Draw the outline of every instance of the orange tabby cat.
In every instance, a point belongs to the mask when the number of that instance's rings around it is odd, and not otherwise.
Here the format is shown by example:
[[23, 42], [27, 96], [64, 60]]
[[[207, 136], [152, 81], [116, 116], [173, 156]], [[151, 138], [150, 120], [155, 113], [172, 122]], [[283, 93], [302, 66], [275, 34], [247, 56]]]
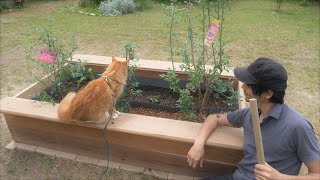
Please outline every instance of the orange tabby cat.
[[114, 56], [112, 56], [112, 62], [107, 69], [100, 78], [90, 81], [87, 86], [86, 86], [76, 94], [77, 93], [72, 92], [68, 93], [64, 99], [60, 103], [58, 110], [58, 115], [61, 120], [66, 121], [85, 121], [89, 122], [102, 123], [106, 121], [113, 108], [112, 119], [113, 118], [118, 118], [119, 112], [114, 109], [112, 104], [116, 103], [116, 100], [122, 92], [126, 83], [127, 78], [128, 74], [128, 67], [129, 61], [120, 61], [116, 60]]

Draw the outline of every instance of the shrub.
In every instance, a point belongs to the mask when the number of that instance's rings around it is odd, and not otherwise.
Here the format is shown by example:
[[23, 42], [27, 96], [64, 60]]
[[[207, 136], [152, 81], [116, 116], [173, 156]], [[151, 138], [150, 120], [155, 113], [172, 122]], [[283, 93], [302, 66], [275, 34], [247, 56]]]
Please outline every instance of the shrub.
[[275, 0], [276, 4], [276, 5], [275, 11], [277, 12], [281, 12], [281, 9], [283, 5], [285, 0]]
[[100, 4], [102, 0], [80, 0], [79, 2], [79, 6], [84, 8], [87, 7], [96, 7]]
[[1, 0], [0, 3], [0, 13], [3, 10], [5, 10], [13, 8], [22, 8], [24, 1], [25, 0]]
[[138, 9], [142, 10], [147, 9], [149, 8], [152, 0], [135, 0], [136, 3], [138, 7]]
[[138, 7], [136, 3], [132, 0], [107, 0], [109, 1], [101, 2], [99, 8], [100, 12], [104, 15], [109, 15], [111, 16], [124, 14], [131, 13], [137, 10]]
[[15, 4], [18, 5], [22, 5], [24, 2], [24, 0], [15, 0]]
[[[122, 112], [129, 112], [130, 110], [130, 105], [128, 100], [130, 99], [132, 95], [139, 96], [142, 92], [142, 91], [137, 89], [139, 85], [139, 83], [134, 76], [134, 72], [138, 69], [138, 66], [134, 64], [130, 64], [129, 66], [128, 75], [127, 84], [124, 89], [123, 93], [121, 95], [118, 99], [116, 105], [116, 109], [121, 111]], [[131, 61], [137, 62], [140, 60], [136, 58], [135, 57], [135, 52], [134, 47], [135, 49], [136, 45], [129, 43], [128, 43], [124, 45], [125, 51], [125, 58]]]
[[[201, 22], [200, 30], [201, 34], [196, 31], [196, 26], [194, 22], [197, 16], [193, 15], [193, 1], [186, 1], [186, 8], [180, 9], [179, 10], [174, 2], [166, 8], [168, 13], [169, 21], [168, 25], [169, 29], [169, 58], [172, 62], [172, 68], [169, 69], [168, 73], [162, 76], [165, 80], [169, 81], [169, 88], [174, 92], [180, 93], [180, 97], [177, 106], [191, 118], [196, 117], [194, 105], [195, 100], [198, 102], [199, 112], [200, 117], [206, 114], [204, 109], [208, 103], [210, 95], [214, 96], [214, 92], [220, 95], [227, 93], [231, 96], [228, 96], [226, 102], [230, 107], [230, 109], [234, 107], [237, 102], [237, 93], [232, 90], [230, 81], [223, 82], [219, 81], [221, 73], [225, 70], [227, 70], [228, 58], [224, 52], [224, 42], [222, 41], [223, 33], [224, 11], [226, 9], [228, 1], [226, 0], [218, 0], [213, 2], [209, 1], [201, 1], [202, 13], [199, 17]], [[179, 87], [179, 80], [177, 79], [176, 68], [173, 62], [178, 60], [183, 62], [182, 63], [179, 68], [184, 71], [184, 73], [188, 75], [188, 81], [185, 87]], [[179, 43], [180, 37], [178, 37], [179, 33], [174, 32], [174, 26], [181, 26], [180, 21], [187, 23], [186, 32], [187, 37], [184, 42]], [[205, 65], [213, 65], [211, 69]], [[213, 41], [215, 35], [217, 40]], [[215, 16], [215, 20], [211, 19]], [[181, 13], [181, 16], [177, 16]]]
[[[72, 36], [71, 42], [69, 42], [71, 47], [67, 47], [58, 37], [56, 33], [53, 30], [53, 21], [49, 20], [48, 26], [41, 27], [37, 29], [40, 35], [40, 43], [35, 46], [42, 48], [38, 55], [38, 49], [33, 47], [27, 53], [26, 61], [24, 65], [27, 71], [33, 74], [35, 69], [39, 71], [37, 72], [42, 72], [41, 77], [35, 76], [35, 79], [41, 83], [45, 86], [45, 90], [33, 96], [34, 99], [43, 101], [58, 102], [70, 91], [77, 91], [86, 85], [90, 80], [94, 79], [93, 72], [91, 69], [85, 69], [85, 62], [71, 63], [66, 64], [68, 60], [72, 60], [73, 53], [77, 48], [75, 41], [75, 36]], [[40, 78], [44, 75], [50, 74], [45, 80]]]
[[12, 1], [10, 5], [10, 2], [6, 1], [0, 1], [0, 11], [7, 9], [9, 9], [12, 5]]

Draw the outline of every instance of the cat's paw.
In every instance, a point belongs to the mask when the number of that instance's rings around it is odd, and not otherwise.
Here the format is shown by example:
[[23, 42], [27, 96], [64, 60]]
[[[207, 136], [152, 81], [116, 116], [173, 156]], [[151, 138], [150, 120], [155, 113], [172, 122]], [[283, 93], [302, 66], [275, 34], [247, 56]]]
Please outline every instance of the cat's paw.
[[120, 116], [116, 113], [114, 114], [113, 114], [111, 118], [114, 119], [116, 119]]
[[120, 112], [119, 111], [115, 111], [115, 115], [116, 114], [120, 115]]

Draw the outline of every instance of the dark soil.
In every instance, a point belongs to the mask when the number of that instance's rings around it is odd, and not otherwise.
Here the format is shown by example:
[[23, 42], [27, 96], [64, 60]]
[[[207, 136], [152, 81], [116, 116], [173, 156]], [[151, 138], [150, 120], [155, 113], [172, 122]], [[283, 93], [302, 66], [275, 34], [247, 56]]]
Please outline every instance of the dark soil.
[[[130, 113], [135, 114], [143, 115], [148, 116], [158, 117], [172, 119], [179, 120], [183, 120], [190, 121], [187, 116], [186, 114], [179, 112], [174, 112], [166, 111], [161, 109], [157, 109], [141, 107], [131, 107], [130, 109]], [[200, 119], [197, 121], [201, 121]]]
[[141, 95], [135, 95], [137, 96], [132, 95], [129, 99], [131, 107], [142, 107], [154, 109], [160, 109], [171, 112], [178, 112], [179, 110], [176, 106], [177, 101], [179, 98], [179, 94], [171, 92], [170, 90], [171, 89], [158, 87], [141, 85], [137, 88], [142, 91]]
[[[198, 115], [198, 119], [189, 120], [186, 113], [181, 113], [179, 108], [176, 105], [180, 95], [176, 93], [171, 92], [171, 90], [167, 88], [164, 88], [144, 85], [140, 85], [138, 89], [142, 91], [141, 96], [132, 96], [129, 98], [130, 104], [130, 113], [151, 116], [181, 120], [197, 121], [201, 122], [203, 119], [203, 117], [200, 117], [199, 109], [196, 108], [197, 110], [196, 114]], [[229, 111], [234, 109], [237, 107], [230, 107], [225, 103], [226, 97], [224, 96], [219, 96], [219, 98], [214, 98], [210, 95], [207, 106], [204, 108], [204, 112], [202, 116], [206, 116], [211, 113], [220, 113]], [[195, 107], [200, 107], [199, 103], [196, 98], [195, 99]], [[196, 97], [195, 93], [194, 97]]]

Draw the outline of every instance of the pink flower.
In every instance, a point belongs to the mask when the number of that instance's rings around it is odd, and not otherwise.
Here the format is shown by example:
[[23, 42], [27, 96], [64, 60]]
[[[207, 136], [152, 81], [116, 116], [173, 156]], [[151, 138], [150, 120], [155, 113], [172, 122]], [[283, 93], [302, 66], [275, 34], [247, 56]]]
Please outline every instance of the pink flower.
[[55, 53], [52, 51], [46, 49], [42, 49], [40, 55], [39, 53], [38, 60], [39, 60], [43, 62], [50, 63], [48, 64], [53, 64], [57, 61], [57, 57]]
[[16, 0], [14, 1], [18, 4], [21, 4], [25, 1], [23, 0]]

